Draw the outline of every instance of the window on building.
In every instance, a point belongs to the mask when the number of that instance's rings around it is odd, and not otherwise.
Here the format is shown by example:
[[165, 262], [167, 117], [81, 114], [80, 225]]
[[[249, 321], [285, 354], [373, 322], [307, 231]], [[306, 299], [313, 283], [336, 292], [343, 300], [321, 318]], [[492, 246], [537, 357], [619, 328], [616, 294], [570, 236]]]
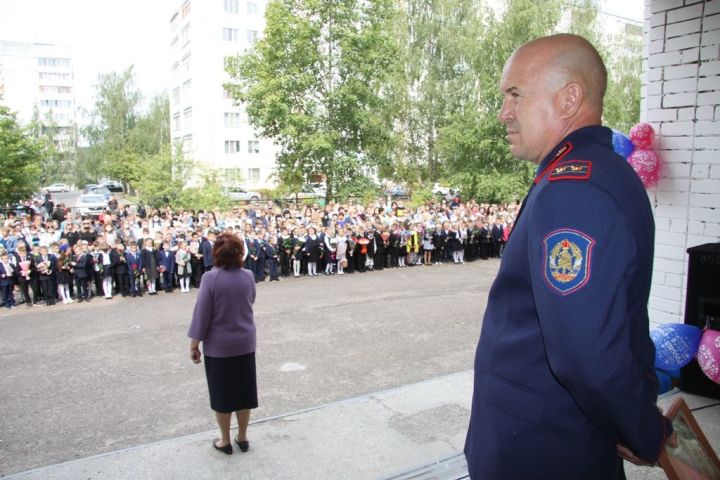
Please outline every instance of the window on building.
[[238, 168], [226, 168], [221, 170], [224, 178], [224, 184], [232, 187], [233, 186], [237, 189], [241, 189], [241, 187], [236, 187], [244, 182], [244, 178], [242, 173], [242, 169]]
[[52, 72], [39, 72], [39, 78], [42, 80], [65, 81], [68, 81], [72, 79], [72, 74], [68, 73]]
[[232, 112], [224, 112], [224, 126], [232, 128], [240, 126], [240, 113]]
[[192, 127], [192, 107], [188, 107], [183, 110], [183, 122], [184, 128], [188, 129]]
[[260, 178], [260, 169], [258, 168], [248, 168], [248, 181], [254, 183], [259, 182]]
[[173, 115], [173, 120], [172, 124], [173, 126], [173, 130], [179, 130], [180, 128], [180, 113], [177, 113]]
[[191, 151], [193, 147], [193, 139], [192, 134], [187, 134], [189, 135], [184, 135], [182, 139], [182, 149], [184, 153], [187, 153]]
[[258, 32], [255, 30], [247, 30], [247, 42], [251, 44], [252, 44], [256, 42], [258, 37]]
[[248, 142], [248, 153], [254, 153], [256, 154], [260, 152], [259, 145], [259, 141], [257, 140], [251, 140], [249, 141]]
[[182, 99], [187, 102], [190, 98], [192, 86], [192, 80], [188, 80], [183, 83], [182, 88]]
[[223, 28], [223, 40], [226, 41], [233, 42], [237, 42], [238, 40], [238, 29], [232, 28]]
[[239, 0], [224, 0], [224, 9], [225, 13], [234, 14], [239, 14]]
[[181, 68], [183, 72], [187, 72], [190, 71], [191, 65], [191, 54], [189, 53], [182, 58], [181, 63]]
[[190, 14], [191, 8], [191, 4], [189, 0], [183, 4], [181, 8], [181, 12], [182, 18], [184, 18], [188, 15]]
[[249, 1], [247, 3], [247, 14], [250, 15], [257, 15], [258, 11], [258, 6], [257, 2]]
[[40, 99], [40, 105], [44, 107], [55, 108], [69, 108], [72, 106], [72, 102], [70, 100], [52, 99]]
[[225, 154], [239, 153], [240, 151], [240, 144], [241, 144], [240, 140], [226, 140], [225, 143]]
[[181, 41], [181, 45], [184, 46], [189, 42], [190, 42], [190, 24], [187, 24], [181, 31], [180, 37]]
[[170, 21], [171, 27], [171, 31], [173, 34], [176, 30], [178, 25], [178, 14], [179, 13], [175, 12], [172, 17]]
[[223, 98], [226, 99], [231, 99], [233, 98], [230, 91], [227, 88], [223, 87]]
[[176, 35], [172, 37], [171, 44], [170, 44], [173, 48], [177, 46], [177, 43], [179, 39], [179, 37], [180, 36]]
[[70, 59], [64, 58], [40, 57], [38, 59], [38, 65], [40, 66], [55, 67], [70, 68], [71, 64]]
[[173, 105], [177, 105], [180, 101], [180, 87], [176, 87], [172, 92], [172, 97]]
[[173, 64], [171, 68], [171, 72], [173, 75], [178, 73], [179, 69], [179, 62], [177, 62]]

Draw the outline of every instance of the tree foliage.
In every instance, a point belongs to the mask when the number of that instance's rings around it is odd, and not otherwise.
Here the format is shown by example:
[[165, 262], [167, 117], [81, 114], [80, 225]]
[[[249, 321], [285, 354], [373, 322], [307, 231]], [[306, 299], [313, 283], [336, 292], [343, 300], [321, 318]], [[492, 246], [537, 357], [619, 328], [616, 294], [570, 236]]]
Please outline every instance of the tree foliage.
[[321, 176], [325, 178], [328, 198], [361, 173], [362, 167], [375, 167], [388, 163], [392, 139], [390, 118], [384, 107], [383, 89], [390, 66], [396, 59], [396, 41], [388, 27], [394, 10], [392, 0], [351, 0], [340, 2], [333, 0], [271, 0], [267, 5], [265, 35], [244, 55], [228, 60], [227, 70], [233, 80], [227, 87], [235, 98], [244, 102], [252, 124], [265, 136], [273, 139], [281, 148], [277, 160], [279, 177], [283, 182], [298, 187], [305, 179]]
[[21, 127], [18, 123], [15, 115], [6, 106], [0, 105], [0, 205], [17, 202], [31, 196], [33, 192], [40, 184], [41, 165], [43, 150], [43, 144], [34, 139], [29, 130]]
[[[597, 0], [506, 0], [500, 4], [475, 0], [411, 0], [393, 3], [394, 14], [385, 1], [337, 2], [318, 0], [274, 0], [268, 5], [265, 37], [247, 54], [229, 62], [233, 96], [246, 103], [250, 118], [263, 134], [283, 146], [279, 162], [279, 179], [292, 189], [314, 175], [327, 175], [332, 192], [342, 189], [340, 179], [348, 184], [364, 164], [376, 167], [379, 176], [420, 188], [438, 180], [460, 187], [467, 197], [510, 199], [523, 195], [534, 168], [510, 156], [503, 125], [496, 119], [502, 100], [497, 87], [504, 63], [520, 44], [556, 32], [580, 33], [596, 45], [606, 61], [610, 73], [604, 122], [625, 131], [639, 119], [639, 50], [631, 41], [609, 38], [599, 26]], [[372, 132], [372, 138], [362, 141], [359, 132]], [[500, 185], [505, 193], [501, 194], [491, 185]]]
[[121, 72], [114, 72], [99, 75], [94, 108], [90, 118], [91, 122], [84, 132], [89, 144], [88, 148], [80, 158], [84, 164], [80, 172], [84, 177], [83, 182], [93, 182], [106, 176], [131, 185], [139, 179], [139, 165], [142, 157], [133, 147], [131, 136], [136, 126], [139, 104], [142, 98], [134, 83], [133, 66]]

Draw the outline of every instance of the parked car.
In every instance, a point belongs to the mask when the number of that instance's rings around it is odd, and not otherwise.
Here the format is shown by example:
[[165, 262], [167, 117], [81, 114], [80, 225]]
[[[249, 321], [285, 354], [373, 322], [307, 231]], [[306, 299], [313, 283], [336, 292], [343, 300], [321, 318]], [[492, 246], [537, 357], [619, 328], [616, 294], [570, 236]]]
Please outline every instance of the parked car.
[[326, 190], [323, 184], [308, 184], [303, 186], [300, 190], [294, 193], [291, 193], [282, 198], [287, 201], [291, 201], [313, 199], [324, 199], [326, 194]]
[[452, 191], [453, 194], [458, 194], [460, 189], [451, 187], [444, 186], [438, 183], [435, 183], [432, 188], [432, 192], [436, 195], [441, 195], [445, 196], [449, 195]]
[[93, 188], [87, 193], [90, 193], [100, 195], [104, 198], [106, 202], [107, 202], [112, 194], [112, 192], [106, 187], [101, 186], [97, 186]]
[[253, 191], [249, 191], [242, 187], [236, 186], [232, 186], [227, 188], [226, 186], [225, 193], [231, 200], [236, 201], [241, 201], [256, 202], [262, 199], [262, 195], [258, 192]]
[[63, 183], [54, 183], [44, 188], [43, 190], [50, 193], [67, 192], [71, 191], [70, 190], [69, 186]]
[[18, 217], [23, 216], [29, 216], [33, 214], [33, 210], [30, 206], [17, 203], [10, 206], [0, 207], [0, 215], [6, 218], [9, 213], [12, 212]]
[[83, 186], [83, 193], [90, 193], [94, 188], [98, 187], [98, 184], [94, 183], [90, 183]]
[[92, 194], [83, 194], [78, 197], [76, 208], [78, 215], [88, 215], [97, 216], [106, 210], [108, 204], [102, 195], [90, 193]]
[[124, 190], [123, 185], [121, 182], [112, 180], [109, 180], [102, 182], [99, 186], [107, 188], [110, 192], [123, 192]]
[[409, 190], [405, 187], [398, 185], [390, 187], [385, 190], [385, 195], [390, 196], [394, 198], [409, 198], [410, 194]]

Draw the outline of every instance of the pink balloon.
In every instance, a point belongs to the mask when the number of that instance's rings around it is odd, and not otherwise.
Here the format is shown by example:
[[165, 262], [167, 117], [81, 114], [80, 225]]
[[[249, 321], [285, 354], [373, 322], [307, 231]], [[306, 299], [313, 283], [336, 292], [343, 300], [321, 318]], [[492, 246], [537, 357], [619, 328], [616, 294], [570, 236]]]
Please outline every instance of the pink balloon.
[[637, 149], [646, 149], [651, 146], [655, 133], [653, 128], [650, 124], [644, 123], [639, 123], [632, 127], [629, 133], [629, 138]]
[[646, 149], [637, 149], [628, 156], [628, 161], [636, 173], [637, 173], [646, 189], [654, 187], [659, 182], [661, 171], [661, 164], [659, 156], [654, 151]]
[[698, 351], [697, 358], [698, 363], [706, 376], [716, 383], [720, 384], [720, 331], [708, 329], [703, 334]]

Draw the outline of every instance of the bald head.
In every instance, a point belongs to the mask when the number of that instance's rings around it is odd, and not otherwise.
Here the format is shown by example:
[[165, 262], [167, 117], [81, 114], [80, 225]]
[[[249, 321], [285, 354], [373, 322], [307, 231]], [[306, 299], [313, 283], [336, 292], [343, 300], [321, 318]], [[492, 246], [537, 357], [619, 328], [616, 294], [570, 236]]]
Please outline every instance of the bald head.
[[583, 37], [570, 34], [558, 34], [531, 41], [518, 48], [511, 58], [520, 57], [525, 57], [546, 72], [545, 78], [551, 88], [561, 88], [568, 83], [576, 82], [583, 87], [585, 99], [593, 109], [598, 109], [602, 114], [602, 107], [607, 81], [607, 71], [603, 61], [595, 47]]
[[498, 119], [506, 125], [511, 152], [515, 156], [539, 163], [559, 141], [575, 130], [587, 126], [601, 124], [603, 101], [606, 86], [607, 74], [604, 64], [596, 49], [585, 39], [575, 35], [561, 34], [542, 38], [529, 42], [517, 49], [508, 60], [503, 71], [500, 86], [504, 99]]

